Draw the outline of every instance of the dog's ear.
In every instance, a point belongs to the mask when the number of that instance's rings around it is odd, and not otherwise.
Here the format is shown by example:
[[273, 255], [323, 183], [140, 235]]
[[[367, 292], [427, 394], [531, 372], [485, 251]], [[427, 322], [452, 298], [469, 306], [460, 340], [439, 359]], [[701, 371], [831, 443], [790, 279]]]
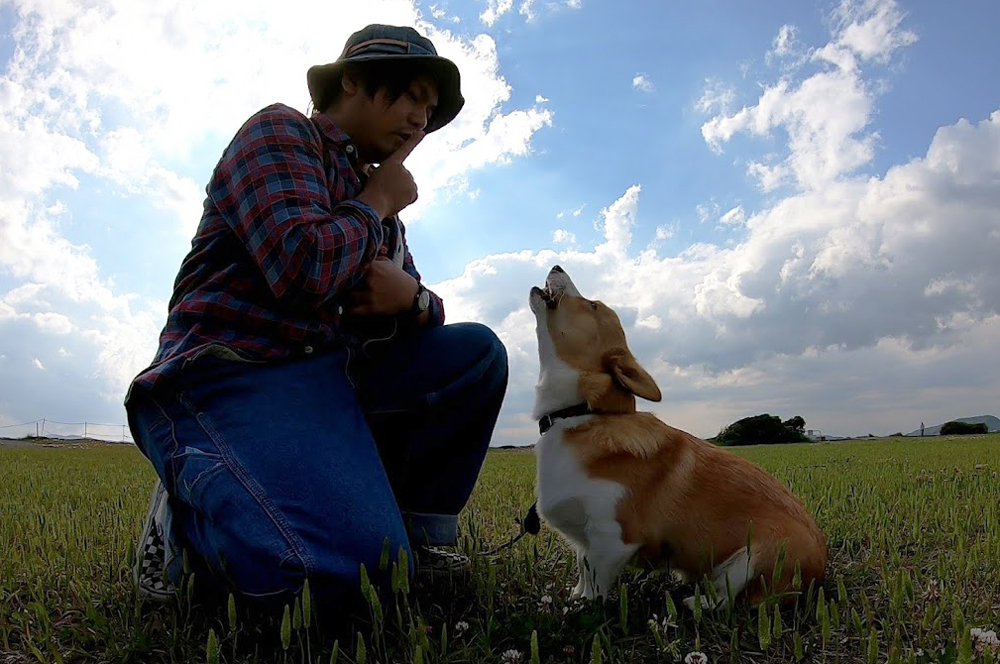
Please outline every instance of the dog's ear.
[[662, 397], [660, 390], [652, 377], [638, 363], [632, 354], [626, 349], [619, 349], [609, 354], [606, 359], [606, 363], [611, 374], [620, 385], [634, 394], [650, 401], [659, 402]]

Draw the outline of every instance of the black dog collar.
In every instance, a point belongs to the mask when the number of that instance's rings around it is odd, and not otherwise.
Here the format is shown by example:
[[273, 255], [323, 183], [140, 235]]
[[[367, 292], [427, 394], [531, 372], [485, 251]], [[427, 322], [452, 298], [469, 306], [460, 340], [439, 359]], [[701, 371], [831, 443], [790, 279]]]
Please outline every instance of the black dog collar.
[[539, 421], [539, 428], [540, 434], [543, 434], [553, 426], [556, 420], [566, 418], [594, 413], [586, 403], [582, 403], [558, 410], [557, 410], [542, 417]]

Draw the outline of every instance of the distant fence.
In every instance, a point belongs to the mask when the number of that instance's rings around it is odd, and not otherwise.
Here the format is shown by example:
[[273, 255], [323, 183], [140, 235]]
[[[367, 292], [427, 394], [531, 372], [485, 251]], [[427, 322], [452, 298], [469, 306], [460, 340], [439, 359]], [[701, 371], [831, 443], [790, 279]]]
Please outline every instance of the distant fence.
[[123, 443], [134, 443], [128, 426], [124, 424], [108, 424], [89, 422], [62, 422], [43, 418], [39, 420], [16, 424], [0, 425], [0, 437], [11, 438], [21, 438], [34, 437], [64, 439], [68, 440], [85, 438]]

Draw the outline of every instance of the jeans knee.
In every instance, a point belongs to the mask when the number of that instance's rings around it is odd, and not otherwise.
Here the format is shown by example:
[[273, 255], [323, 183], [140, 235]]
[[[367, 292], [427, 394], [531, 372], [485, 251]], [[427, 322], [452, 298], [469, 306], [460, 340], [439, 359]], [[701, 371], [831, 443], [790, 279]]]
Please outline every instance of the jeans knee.
[[454, 324], [457, 329], [461, 330], [462, 338], [465, 345], [474, 348], [478, 357], [487, 357], [491, 359], [490, 366], [490, 371], [493, 377], [503, 377], [505, 381], [508, 370], [508, 354], [504, 343], [492, 329], [484, 324], [472, 322]]

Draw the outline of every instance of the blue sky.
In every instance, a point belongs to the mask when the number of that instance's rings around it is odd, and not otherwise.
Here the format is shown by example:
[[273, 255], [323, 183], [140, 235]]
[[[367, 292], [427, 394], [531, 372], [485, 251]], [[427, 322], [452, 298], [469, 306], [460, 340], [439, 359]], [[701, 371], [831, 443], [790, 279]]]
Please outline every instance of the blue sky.
[[662, 387], [664, 402], [644, 405], [677, 426], [707, 437], [739, 417], [765, 412], [804, 416], [809, 427], [835, 434], [891, 433], [966, 415], [998, 414], [1000, 303], [1000, 96], [990, 64], [1000, 61], [1000, 9], [995, 2], [920, 3], [866, 0], [808, 3], [543, 1], [421, 2], [382, 0], [292, 11], [263, 2], [139, 6], [120, 0], [85, 4], [0, 1], [0, 360], [0, 426], [40, 419], [124, 423], [121, 402], [130, 378], [152, 358], [174, 275], [198, 220], [205, 181], [225, 144], [247, 116], [275, 100], [306, 110], [305, 67], [335, 58], [349, 32], [371, 21], [415, 25], [461, 66], [468, 105], [455, 124], [427, 139], [410, 160], [422, 197], [403, 217], [424, 280], [444, 297], [450, 320], [478, 320], [494, 327], [509, 348], [512, 376], [496, 444], [533, 443], [530, 415], [537, 364], [527, 292], [555, 261], [565, 266], [587, 292], [619, 308], [633, 349]]

